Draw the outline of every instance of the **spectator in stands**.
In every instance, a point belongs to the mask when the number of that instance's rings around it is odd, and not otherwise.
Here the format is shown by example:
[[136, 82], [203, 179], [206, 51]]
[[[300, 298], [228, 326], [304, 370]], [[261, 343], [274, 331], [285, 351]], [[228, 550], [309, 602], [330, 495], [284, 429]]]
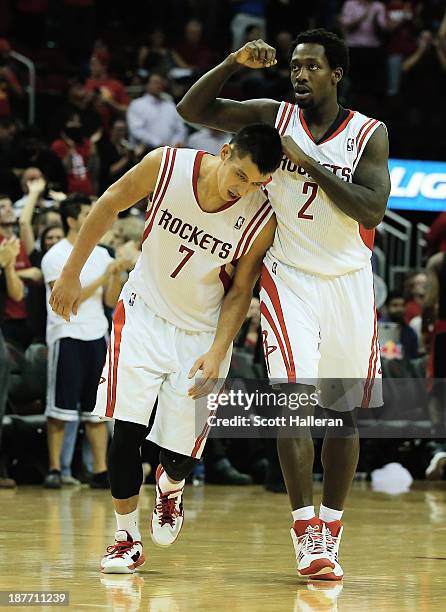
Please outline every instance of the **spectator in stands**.
[[103, 133], [100, 130], [88, 139], [85, 136], [82, 123], [78, 114], [75, 114], [68, 117], [64, 124], [59, 138], [52, 143], [51, 148], [59, 157], [62, 161], [66, 169], [68, 184], [68, 193], [76, 192], [91, 195], [94, 191], [94, 184], [96, 180], [98, 172], [98, 159], [97, 155], [96, 144]]
[[[350, 74], [352, 86], [355, 94], [364, 94], [375, 97], [383, 91], [384, 58], [381, 38], [386, 29], [387, 24], [385, 8], [382, 2], [373, 0], [347, 0], [343, 6], [339, 20], [344, 30], [346, 39], [350, 52]], [[366, 101], [360, 100], [363, 105]], [[368, 78], [363, 78], [366, 73]]]
[[232, 42], [232, 49], [237, 51], [244, 43], [244, 38], [247, 26], [255, 25], [259, 28], [260, 38], [265, 40], [266, 34], [266, 19], [265, 14], [267, 1], [265, 0], [232, 0], [234, 7], [234, 16], [231, 22]]
[[0, 117], [12, 116], [12, 112], [13, 100], [22, 98], [24, 94], [23, 90], [13, 70], [9, 64], [9, 56], [11, 49], [9, 42], [5, 38], [0, 38]]
[[[48, 418], [47, 432], [49, 456], [49, 472], [43, 484], [48, 488], [58, 488], [62, 487], [60, 459], [64, 436], [64, 424], [68, 421], [77, 421], [79, 405], [81, 418], [86, 424], [86, 433], [92, 449], [94, 462], [91, 486], [95, 488], [108, 488], [106, 465], [107, 433], [106, 424], [90, 414], [95, 405], [97, 389], [106, 353], [105, 335], [109, 326], [104, 311], [104, 303], [111, 307], [115, 305], [121, 289], [121, 278], [122, 262], [112, 259], [105, 248], [96, 246], [85, 267], [81, 280], [83, 287], [78, 313], [68, 321], [56, 315], [48, 305], [48, 313], [46, 338], [48, 346], [48, 373], [46, 414]], [[59, 276], [70, 253], [74, 242], [90, 209], [90, 200], [84, 194], [72, 194], [60, 206], [65, 237], [47, 252], [41, 263], [47, 289], [48, 299], [52, 287]]]
[[[9, 373], [10, 369], [6, 346], [1, 329], [6, 301], [11, 300], [19, 302], [23, 299], [24, 291], [24, 286], [15, 269], [15, 263], [20, 247], [18, 239], [13, 237], [0, 241], [0, 456], [1, 454], [1, 447], [3, 423], [3, 419], [6, 408], [9, 383]], [[11, 488], [15, 486], [14, 480], [8, 478], [1, 457], [0, 460], [0, 488]]]
[[[27, 299], [28, 320], [33, 334], [33, 342], [45, 343], [47, 315], [46, 296], [45, 284], [29, 287]], [[29, 253], [29, 258], [32, 265], [40, 269], [43, 256], [56, 244], [64, 238], [64, 232], [61, 224], [47, 226], [43, 231], [40, 237], [40, 249], [35, 248]]]
[[[442, 159], [445, 151], [444, 138], [439, 134], [444, 134], [444, 110], [446, 103], [446, 50], [443, 39], [438, 36], [434, 36], [430, 31], [424, 29], [419, 36], [416, 50], [405, 58], [402, 65], [403, 74], [401, 88], [401, 98], [406, 100], [416, 92], [416, 105], [405, 106], [403, 118], [407, 121], [404, 127], [407, 134], [408, 123], [410, 129], [414, 131], [413, 142], [405, 142], [406, 149], [408, 156], [417, 154], [423, 159]], [[433, 80], [435, 83], [435, 95], [426, 96], [418, 93], [431, 90]], [[424, 134], [432, 132], [438, 133], [438, 137], [427, 141]], [[422, 123], [423, 131], [417, 131], [417, 126]]]
[[75, 81], [69, 86], [67, 103], [63, 105], [58, 114], [56, 124], [60, 129], [66, 117], [75, 114], [79, 116], [84, 130], [84, 134], [88, 139], [102, 127], [102, 117], [94, 107], [95, 99], [95, 93], [91, 91], [87, 91], [83, 83], [79, 81]]
[[408, 325], [414, 317], [421, 316], [423, 308], [423, 304], [426, 291], [427, 277], [425, 272], [421, 270], [414, 270], [407, 275], [404, 286], [404, 293], [406, 301], [404, 319]]
[[435, 219], [431, 225], [430, 229], [426, 236], [426, 239], [429, 246], [429, 250], [432, 255], [438, 251], [442, 252], [446, 251], [446, 212], [442, 212]]
[[408, 360], [418, 358], [418, 340], [416, 332], [404, 321], [405, 313], [405, 302], [403, 293], [400, 291], [393, 291], [388, 294], [386, 302], [386, 314], [380, 320], [383, 324], [387, 321], [398, 325], [398, 337], [396, 343], [391, 342], [392, 346], [387, 346], [381, 341], [381, 356], [388, 359], [401, 359]]
[[102, 120], [103, 126], [105, 130], [109, 130], [113, 119], [119, 117], [124, 117], [129, 103], [129, 97], [122, 82], [109, 76], [107, 68], [108, 60], [108, 54], [103, 51], [98, 51], [90, 57], [90, 77], [85, 84], [85, 88], [87, 92], [91, 92], [95, 95], [94, 105]]
[[207, 70], [214, 63], [214, 56], [210, 49], [203, 40], [203, 27], [201, 22], [196, 19], [192, 19], [187, 22], [185, 26], [183, 39], [175, 49], [174, 61], [180, 68], [189, 68], [198, 74]]
[[400, 87], [400, 81], [403, 59], [415, 51], [417, 46], [416, 35], [416, 30], [419, 23], [419, 15], [423, 4], [417, 0], [408, 1], [396, 0], [390, 0], [387, 4], [386, 8], [387, 24], [387, 39], [386, 43], [387, 63], [387, 95], [394, 96], [398, 94]]
[[21, 179], [21, 185], [24, 195], [14, 203], [14, 209], [19, 216], [28, 203], [32, 200], [32, 209], [38, 211], [51, 208], [53, 209], [58, 207], [60, 201], [66, 197], [65, 193], [55, 191], [54, 189], [47, 190], [47, 183], [43, 174], [39, 168], [31, 167], [25, 170]]
[[15, 146], [16, 132], [16, 126], [14, 121], [9, 117], [0, 117], [0, 193], [6, 193], [14, 200], [20, 196], [20, 183], [14, 171], [14, 165], [13, 163]]
[[143, 76], [147, 77], [150, 72], [157, 72], [167, 78], [169, 72], [175, 65], [179, 66], [181, 61], [173, 50], [169, 49], [166, 45], [166, 36], [164, 31], [159, 28], [155, 28], [149, 35], [149, 41], [148, 45], [144, 45], [139, 48], [137, 60], [138, 69], [141, 71]]
[[136, 163], [138, 162], [145, 150], [144, 145], [133, 145], [128, 140], [127, 126], [125, 120], [117, 118], [114, 122], [108, 138], [106, 134], [100, 139], [97, 146], [97, 150], [100, 162], [99, 193], [103, 193], [111, 184], [117, 180]]
[[170, 96], [165, 93], [166, 81], [161, 74], [151, 73], [147, 83], [146, 94], [132, 101], [129, 106], [127, 116], [129, 131], [131, 138], [138, 143], [143, 144], [150, 149], [165, 145], [176, 146], [182, 146], [185, 140], [187, 132], [185, 125], [178, 113], [175, 104]]
[[432, 426], [432, 436], [444, 438], [446, 434], [446, 326], [446, 253], [440, 252], [429, 258], [427, 265], [427, 281], [426, 294], [423, 306], [423, 331], [428, 337], [427, 343], [430, 352], [427, 370], [428, 386], [430, 394], [429, 403], [429, 410]]
[[58, 191], [66, 192], [67, 188], [67, 174], [63, 162], [58, 155], [45, 144], [43, 137], [39, 130], [35, 125], [20, 132], [17, 139], [18, 141], [14, 149], [13, 164], [16, 169], [25, 169], [31, 167], [39, 168], [42, 173], [46, 178], [49, 188]]
[[[7, 298], [5, 306], [2, 327], [3, 334], [6, 340], [13, 343], [24, 350], [28, 347], [32, 339], [32, 332], [28, 321], [26, 303], [24, 298], [18, 300]], [[18, 252], [15, 259], [15, 269], [21, 280], [25, 282], [39, 283], [43, 280], [39, 269], [32, 266], [27, 255], [25, 245], [19, 239], [18, 244]], [[16, 238], [14, 234], [14, 229], [17, 219], [10, 198], [0, 195], [0, 243], [7, 239]]]

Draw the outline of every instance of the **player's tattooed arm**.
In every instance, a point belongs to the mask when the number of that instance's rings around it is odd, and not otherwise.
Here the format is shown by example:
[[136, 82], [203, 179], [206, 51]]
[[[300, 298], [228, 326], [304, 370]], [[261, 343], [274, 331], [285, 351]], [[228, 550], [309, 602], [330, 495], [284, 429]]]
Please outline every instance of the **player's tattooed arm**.
[[60, 277], [53, 287], [49, 302], [54, 312], [68, 320], [72, 311], [76, 315], [81, 298], [82, 290], [79, 278], [84, 265], [96, 245], [115, 220], [119, 212], [127, 209], [154, 191], [162, 159], [163, 149], [156, 149], [148, 154], [122, 177], [107, 189], [94, 204], [77, 237], [72, 251], [63, 269]]
[[380, 126], [371, 137], [367, 144], [353, 176], [353, 183], [348, 183], [325, 168], [315, 160], [305, 154], [290, 136], [283, 137], [282, 141], [284, 152], [291, 161], [303, 167], [314, 180], [326, 193], [338, 208], [369, 230], [376, 227], [383, 219], [390, 193], [390, 179], [388, 167], [388, 159], [389, 149], [387, 132], [384, 127]]
[[248, 43], [237, 51], [231, 54], [220, 64], [205, 74], [192, 86], [179, 103], [177, 107], [179, 113], [186, 121], [230, 132], [236, 132], [248, 124], [259, 122], [263, 122], [274, 125], [279, 106], [279, 102], [269, 99], [259, 99], [240, 102], [218, 97], [223, 86], [230, 77], [243, 67], [254, 69], [268, 68], [276, 63], [275, 50], [262, 40], [258, 40]]
[[218, 376], [220, 365], [246, 317], [250, 306], [253, 290], [261, 271], [262, 263], [266, 252], [273, 242], [276, 226], [276, 219], [274, 214], [257, 237], [248, 253], [238, 260], [236, 269], [231, 288], [223, 300], [214, 341], [209, 351], [197, 359], [189, 374], [189, 378], [194, 377], [198, 370], [202, 371], [201, 377], [189, 390], [189, 396], [195, 399], [211, 392]]

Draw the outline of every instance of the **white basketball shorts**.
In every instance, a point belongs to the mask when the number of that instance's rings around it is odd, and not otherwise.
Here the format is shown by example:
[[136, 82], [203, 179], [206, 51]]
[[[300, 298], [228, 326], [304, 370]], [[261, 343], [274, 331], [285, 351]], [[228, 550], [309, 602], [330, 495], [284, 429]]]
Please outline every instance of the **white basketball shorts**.
[[[336, 277], [318, 277], [286, 265], [267, 254], [261, 275], [261, 311], [263, 346], [270, 383], [295, 383], [314, 384], [321, 393], [321, 405], [332, 409], [348, 410], [354, 407], [382, 406], [381, 367], [371, 264], [351, 273]], [[344, 389], [341, 399], [334, 390], [331, 399], [329, 389], [338, 388], [341, 381]]]
[[[216, 333], [188, 332], [157, 316], [127, 284], [123, 289], [115, 311], [111, 336], [106, 361], [98, 389], [96, 404], [93, 414], [103, 418], [112, 418], [147, 426], [157, 397], [158, 403], [154, 423], [148, 438], [161, 447], [188, 456], [199, 458], [203, 450], [209, 430], [206, 411], [196, 409], [196, 404], [203, 404], [203, 400], [196, 402], [187, 395], [189, 389], [194, 383], [194, 379], [189, 379], [188, 374], [195, 360], [209, 350]], [[232, 348], [228, 352], [220, 367], [219, 379], [224, 380], [229, 370]]]

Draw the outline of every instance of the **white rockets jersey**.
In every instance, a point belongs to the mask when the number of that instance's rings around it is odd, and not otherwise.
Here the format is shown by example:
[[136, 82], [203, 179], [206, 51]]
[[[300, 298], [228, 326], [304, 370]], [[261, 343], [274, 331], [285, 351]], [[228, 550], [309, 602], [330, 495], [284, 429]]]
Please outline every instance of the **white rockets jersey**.
[[[306, 172], [284, 156], [280, 167], [273, 175], [272, 180], [266, 187], [277, 218], [278, 226], [273, 244], [268, 254], [279, 261], [312, 274], [327, 276], [338, 276], [360, 269], [370, 261], [374, 238], [374, 230], [367, 230], [340, 210]], [[368, 141], [381, 122], [354, 111], [348, 111], [348, 115], [335, 132], [317, 145], [314, 141], [300, 109], [291, 103], [281, 103], [276, 120], [276, 126], [281, 135], [290, 135], [304, 152], [345, 181], [351, 182], [355, 170]]]
[[128, 281], [135, 291], [156, 314], [178, 327], [190, 331], [215, 331], [223, 298], [230, 286], [237, 260], [248, 252], [254, 241], [274, 213], [265, 192], [260, 189], [232, 202], [228, 202], [217, 211], [212, 213], [203, 211], [198, 200], [197, 185], [201, 161], [205, 152], [196, 150], [165, 147], [155, 190], [147, 211], [145, 229], [143, 236], [142, 252]]

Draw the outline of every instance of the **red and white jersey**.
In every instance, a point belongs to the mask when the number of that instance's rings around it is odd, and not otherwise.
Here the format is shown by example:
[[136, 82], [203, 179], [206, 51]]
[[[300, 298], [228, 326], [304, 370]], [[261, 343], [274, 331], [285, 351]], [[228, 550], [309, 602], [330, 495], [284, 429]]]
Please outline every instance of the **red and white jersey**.
[[197, 184], [201, 162], [205, 151], [165, 147], [154, 193], [147, 214], [141, 254], [128, 282], [154, 312], [177, 327], [191, 331], [215, 331], [222, 302], [225, 292], [229, 289], [237, 260], [248, 252], [256, 238], [273, 214], [268, 198], [262, 190], [255, 191], [235, 201], [227, 203], [214, 213], [205, 212], [199, 205]]
[[[370, 261], [374, 238], [374, 230], [367, 230], [340, 210], [327, 195], [306, 172], [284, 156], [281, 165], [266, 188], [277, 217], [278, 226], [273, 244], [268, 254], [280, 261], [311, 274], [327, 276], [338, 276], [360, 269]], [[351, 182], [355, 170], [368, 141], [375, 131], [383, 123], [354, 111], [348, 111], [348, 115], [335, 132], [317, 145], [313, 139], [300, 109], [291, 103], [281, 103], [276, 120], [276, 126], [281, 135], [290, 135], [304, 152], [345, 181]]]

